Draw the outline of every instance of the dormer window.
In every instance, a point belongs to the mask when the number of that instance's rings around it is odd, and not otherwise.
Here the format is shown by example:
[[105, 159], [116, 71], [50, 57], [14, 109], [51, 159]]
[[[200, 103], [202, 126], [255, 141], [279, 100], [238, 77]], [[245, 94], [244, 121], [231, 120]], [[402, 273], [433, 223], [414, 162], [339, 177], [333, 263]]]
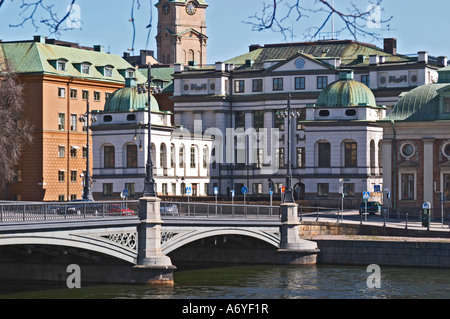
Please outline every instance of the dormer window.
[[88, 74], [86, 75], [90, 74], [90, 64], [81, 64], [81, 73], [84, 74]]
[[66, 61], [62, 60], [58, 60], [60, 61], [57, 61], [57, 70], [60, 71], [67, 71], [66, 65], [67, 65]]
[[134, 74], [134, 70], [127, 70], [126, 73], [126, 78], [134, 78], [135, 72]]
[[113, 73], [113, 69], [110, 67], [105, 67], [104, 72], [104, 76], [107, 77], [112, 77]]

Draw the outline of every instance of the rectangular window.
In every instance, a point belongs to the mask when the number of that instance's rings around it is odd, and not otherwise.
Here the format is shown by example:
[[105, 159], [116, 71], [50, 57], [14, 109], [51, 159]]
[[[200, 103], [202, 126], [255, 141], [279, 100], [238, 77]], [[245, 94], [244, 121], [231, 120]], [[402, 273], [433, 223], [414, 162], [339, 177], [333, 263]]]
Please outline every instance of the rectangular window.
[[317, 79], [317, 89], [324, 89], [327, 85], [328, 77], [324, 76], [318, 76]]
[[111, 183], [103, 183], [103, 195], [106, 196], [112, 196], [113, 194], [113, 184]]
[[252, 82], [252, 91], [255, 92], [262, 92], [263, 90], [263, 80], [261, 79], [254, 79]]
[[330, 167], [330, 143], [326, 142], [320, 142], [318, 145], [318, 166], [323, 168], [326, 167], [326, 168]]
[[59, 195], [58, 197], [58, 201], [62, 202], [65, 201], [65, 195]]
[[70, 89], [70, 98], [73, 99], [77, 99], [77, 91], [78, 93], [77, 89]]
[[105, 73], [104, 76], [107, 77], [112, 77], [113, 73], [113, 69], [109, 67], [105, 67], [104, 72]]
[[129, 196], [135, 196], [135, 183], [125, 183], [125, 189], [129, 191], [128, 192]]
[[107, 101], [109, 97], [110, 97], [112, 93], [106, 92], [105, 95], [105, 101]]
[[345, 183], [343, 184], [344, 196], [348, 197], [355, 196], [355, 184], [353, 183]]
[[164, 195], [168, 195], [168, 187], [167, 183], [163, 183], [162, 186], [162, 194]]
[[401, 200], [414, 200], [414, 174], [401, 174]]
[[65, 88], [58, 88], [58, 97], [63, 98], [65, 98]]
[[275, 150], [276, 154], [276, 163], [277, 167], [282, 168], [285, 166], [284, 153], [284, 148], [279, 148]]
[[263, 128], [264, 128], [264, 111], [254, 111], [254, 128], [258, 131]]
[[235, 113], [235, 128], [245, 128], [245, 112], [240, 111]]
[[186, 185], [183, 181], [181, 184], [181, 194], [184, 195], [186, 194]]
[[326, 197], [329, 196], [329, 184], [327, 183], [318, 183], [317, 186], [317, 192], [318, 196], [322, 197]]
[[205, 183], [204, 186], [204, 194], [207, 195], [208, 195], [209, 191], [209, 183]]
[[305, 148], [303, 147], [298, 147], [297, 150], [297, 159], [296, 157], [297, 163], [297, 167], [300, 168], [305, 167]]
[[76, 182], [77, 180], [77, 171], [71, 171], [70, 180], [72, 182]]
[[71, 158], [76, 158], [77, 156], [77, 148], [72, 146], [70, 150], [70, 154]]
[[64, 158], [65, 156], [65, 146], [59, 146], [58, 149], [58, 157]]
[[58, 61], [57, 64], [57, 70], [60, 71], [66, 71], [66, 62], [62, 61]]
[[182, 147], [184, 146], [180, 147], [179, 152], [179, 166], [180, 168], [184, 168], [184, 147]]
[[345, 167], [356, 167], [357, 165], [357, 146], [356, 142], [346, 142], [345, 145]]
[[260, 183], [253, 183], [252, 186], [252, 194], [262, 194], [262, 184]]
[[306, 112], [305, 108], [297, 108], [299, 109], [295, 109], [300, 113], [300, 115], [296, 120], [296, 129], [299, 130], [304, 130], [305, 128], [304, 124], [302, 122], [306, 120]]
[[245, 81], [243, 80], [235, 80], [234, 83], [234, 87], [235, 93], [244, 93], [245, 89]]
[[444, 174], [443, 177], [444, 188], [445, 198], [446, 201], [450, 200], [450, 174]]
[[172, 195], [176, 195], [176, 183], [172, 183]]
[[127, 148], [127, 168], [136, 168], [137, 166], [137, 146], [133, 144], [128, 144], [126, 150]]
[[60, 182], [64, 182], [65, 180], [65, 171], [61, 170], [59, 170], [58, 173], [58, 181]]
[[361, 78], [361, 82], [367, 86], [368, 87], [370, 87], [370, 76], [368, 75], [362, 75]]
[[89, 91], [87, 90], [83, 90], [82, 93], [82, 99], [84, 100], [88, 100], [89, 98]]
[[71, 123], [70, 130], [72, 131], [76, 131], [77, 129], [77, 115], [75, 114], [71, 114]]
[[295, 77], [295, 90], [305, 90], [305, 77]]
[[84, 74], [88, 75], [90, 72], [90, 65], [86, 64], [82, 64], [81, 67], [81, 73]]
[[71, 202], [72, 201], [77, 199], [77, 195], [75, 194], [71, 194], [70, 197]]
[[83, 147], [82, 150], [82, 156], [83, 158], [87, 158], [87, 147]]
[[100, 101], [101, 92], [95, 91], [94, 92], [94, 101]]
[[274, 78], [273, 81], [273, 91], [282, 91], [283, 89], [283, 78]]
[[279, 112], [282, 112], [280, 111], [274, 111], [274, 127], [279, 129], [280, 131], [284, 131], [285, 129], [285, 118], [283, 116], [279, 116]]
[[58, 130], [63, 131], [65, 130], [65, 113], [59, 113], [58, 116]]

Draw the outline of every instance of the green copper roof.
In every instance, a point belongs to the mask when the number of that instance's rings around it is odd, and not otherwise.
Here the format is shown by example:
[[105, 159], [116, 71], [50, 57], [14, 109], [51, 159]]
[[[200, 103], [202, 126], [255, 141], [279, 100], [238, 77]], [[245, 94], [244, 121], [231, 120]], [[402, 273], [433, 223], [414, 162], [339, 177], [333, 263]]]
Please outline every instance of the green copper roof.
[[445, 92], [448, 97], [450, 94], [450, 67], [439, 69], [439, 78], [438, 83], [434, 83], [420, 86], [402, 95], [390, 114], [384, 119], [387, 121], [395, 120], [396, 121], [419, 121], [442, 120], [446, 120], [450, 119], [450, 113], [441, 110], [441, 93]]
[[[148, 97], [148, 93], [143, 93], [139, 94], [135, 79], [127, 79], [125, 87], [114, 92], [107, 100], [104, 108], [104, 112], [127, 112], [132, 111], [143, 110], [147, 109]], [[159, 106], [155, 98], [151, 94], [151, 112], [160, 112]]]
[[[135, 70], [128, 62], [121, 57], [117, 55], [77, 48], [73, 48], [60, 45], [56, 45], [30, 41], [23, 42], [0, 42], [0, 59], [6, 58], [11, 62], [15, 71], [20, 74], [47, 74], [111, 82], [125, 83], [125, 70]], [[66, 60], [66, 70], [62, 71], [58, 70], [55, 63], [59, 60]], [[90, 65], [89, 74], [82, 74], [80, 67], [84, 63]], [[135, 72], [138, 83], [145, 83], [146, 79], [141, 73]], [[111, 76], [105, 76], [103, 71], [105, 66], [112, 67], [112, 72]]]
[[[327, 40], [323, 41], [294, 43], [270, 44], [258, 47], [257, 45], [252, 51], [225, 61], [228, 63], [234, 63], [238, 69], [239, 65], [244, 66], [240, 69], [262, 70], [264, 61], [273, 60], [285, 60], [293, 57], [301, 53], [305, 54], [317, 59], [332, 58], [341, 58], [341, 67], [369, 66], [369, 55], [375, 55], [384, 56], [386, 63], [399, 62], [410, 62], [415, 60], [415, 58], [397, 54], [390, 54], [375, 46], [368, 44], [351, 40]], [[245, 67], [247, 59], [255, 62], [250, 66]]]
[[316, 106], [321, 107], [344, 107], [367, 106], [377, 107], [373, 92], [364, 84], [353, 79], [353, 72], [341, 72], [339, 80], [328, 85], [320, 94], [317, 101]]

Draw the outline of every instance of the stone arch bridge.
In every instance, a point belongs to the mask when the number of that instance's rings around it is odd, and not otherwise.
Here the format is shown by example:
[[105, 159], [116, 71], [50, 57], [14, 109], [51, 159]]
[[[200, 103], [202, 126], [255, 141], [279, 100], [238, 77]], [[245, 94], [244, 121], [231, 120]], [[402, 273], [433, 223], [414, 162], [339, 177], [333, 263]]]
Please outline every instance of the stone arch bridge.
[[28, 252], [39, 250], [44, 254], [51, 254], [53, 258], [70, 254], [75, 254], [94, 259], [99, 255], [122, 261], [131, 269], [125, 277], [124, 282], [150, 282], [169, 283], [173, 281], [172, 273], [175, 268], [167, 254], [195, 241], [216, 236], [236, 235], [249, 237], [262, 241], [281, 253], [280, 263], [304, 263], [304, 256], [314, 256], [318, 252], [316, 244], [298, 238], [298, 221], [295, 204], [281, 207], [254, 206], [250, 208], [227, 205], [172, 203], [161, 203], [157, 197], [128, 202], [82, 203], [75, 207], [65, 203], [58, 204], [26, 203], [1, 205], [0, 216], [0, 266], [4, 248], [13, 246], [20, 247], [25, 251], [21, 260], [26, 261]]

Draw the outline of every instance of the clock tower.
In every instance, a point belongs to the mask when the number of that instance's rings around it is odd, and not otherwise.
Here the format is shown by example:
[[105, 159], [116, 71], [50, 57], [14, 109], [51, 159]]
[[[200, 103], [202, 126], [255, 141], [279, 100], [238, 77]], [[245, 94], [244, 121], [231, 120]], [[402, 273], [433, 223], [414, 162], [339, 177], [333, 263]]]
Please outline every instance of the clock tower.
[[192, 61], [199, 66], [206, 65], [207, 59], [206, 13], [207, 3], [202, 0], [161, 0], [155, 5], [158, 9], [158, 23], [156, 40], [157, 42], [157, 58], [159, 63], [168, 64], [180, 63], [186, 65]]

